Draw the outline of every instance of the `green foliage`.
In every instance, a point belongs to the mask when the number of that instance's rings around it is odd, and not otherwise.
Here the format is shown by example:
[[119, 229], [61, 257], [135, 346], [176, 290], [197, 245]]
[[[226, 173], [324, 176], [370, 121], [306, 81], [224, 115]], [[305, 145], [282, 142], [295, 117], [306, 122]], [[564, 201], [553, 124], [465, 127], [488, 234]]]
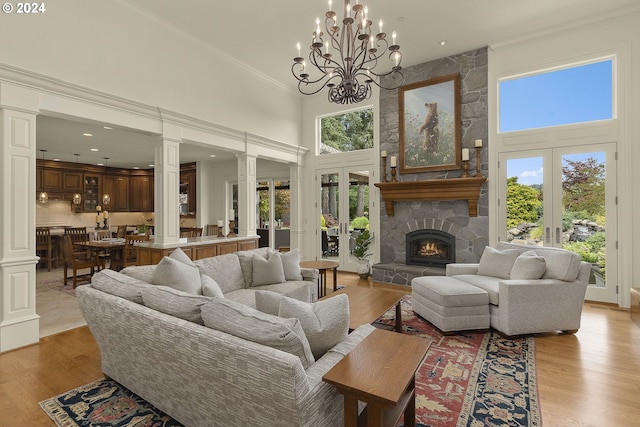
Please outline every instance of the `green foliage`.
[[372, 254], [369, 252], [370, 246], [374, 239], [370, 234], [369, 230], [366, 229], [357, 235], [354, 246], [352, 252], [352, 256], [359, 260], [368, 258]]
[[535, 228], [533, 229], [529, 232], [531, 238], [535, 240], [541, 240], [543, 235], [543, 228], [542, 223]]
[[518, 177], [512, 177], [507, 179], [507, 227], [513, 227], [523, 222], [537, 223], [539, 219], [542, 203], [540, 199], [540, 191], [529, 186], [518, 184]]
[[565, 159], [565, 163], [562, 168], [563, 180], [562, 184], [563, 194], [563, 204], [566, 210], [577, 212], [584, 211], [587, 213], [589, 218], [595, 219], [596, 216], [605, 214], [605, 167], [604, 163], [599, 163], [593, 156], [586, 159], [577, 161]]
[[350, 226], [354, 229], [369, 229], [369, 221], [367, 217], [361, 216], [362, 217], [357, 217], [353, 219]]
[[576, 253], [581, 256], [582, 260], [586, 262], [592, 263], [598, 263], [598, 254], [591, 251], [591, 247], [585, 242], [568, 242], [563, 245], [563, 248], [572, 252]]
[[599, 272], [605, 278], [606, 261], [605, 233], [601, 232], [593, 234], [583, 242], [568, 242], [563, 245], [563, 248], [579, 254], [583, 261], [596, 265]]
[[323, 118], [321, 121], [321, 137], [322, 143], [335, 149], [340, 152], [345, 152], [370, 148], [373, 148], [373, 111], [370, 109], [365, 109]]

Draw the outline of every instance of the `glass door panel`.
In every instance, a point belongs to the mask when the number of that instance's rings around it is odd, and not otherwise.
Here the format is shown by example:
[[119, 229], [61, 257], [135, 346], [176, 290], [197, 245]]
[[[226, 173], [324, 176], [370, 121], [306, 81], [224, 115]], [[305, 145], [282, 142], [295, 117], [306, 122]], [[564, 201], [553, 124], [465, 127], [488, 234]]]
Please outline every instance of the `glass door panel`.
[[586, 299], [613, 303], [617, 302], [616, 286], [617, 280], [617, 255], [615, 247], [617, 232], [615, 221], [606, 221], [606, 217], [615, 218], [616, 213], [615, 192], [615, 144], [603, 144], [589, 151], [584, 148], [561, 148], [501, 154], [500, 164], [507, 166], [500, 171], [503, 178], [500, 191], [505, 197], [499, 213], [501, 221], [505, 226], [498, 239], [517, 243], [559, 247], [578, 253], [583, 260], [592, 264], [592, 273]]
[[370, 197], [370, 172], [366, 170], [360, 170], [356, 167], [348, 167], [330, 171], [322, 171], [318, 178], [320, 185], [320, 198], [319, 205], [320, 211], [319, 252], [322, 258], [337, 261], [340, 265], [340, 270], [351, 271], [357, 271], [357, 262], [351, 255], [356, 236], [369, 227]]

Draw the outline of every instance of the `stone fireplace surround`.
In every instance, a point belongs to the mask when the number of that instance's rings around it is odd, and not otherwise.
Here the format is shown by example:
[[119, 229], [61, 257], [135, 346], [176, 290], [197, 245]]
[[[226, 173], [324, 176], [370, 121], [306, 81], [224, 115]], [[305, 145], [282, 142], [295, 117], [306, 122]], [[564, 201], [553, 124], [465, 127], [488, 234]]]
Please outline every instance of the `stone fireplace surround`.
[[[421, 200], [396, 202], [393, 216], [387, 216], [384, 202], [380, 196], [380, 263], [373, 265], [373, 280], [410, 287], [412, 278], [427, 275], [444, 275], [445, 268], [417, 266], [406, 266], [405, 261], [406, 244], [405, 234], [420, 229], [434, 229], [453, 234], [456, 239], [456, 262], [478, 262], [485, 247], [489, 244], [488, 217], [488, 197], [486, 183], [481, 189], [478, 205], [478, 217], [470, 217], [467, 200], [443, 201], [427, 201]], [[403, 69], [406, 85], [453, 73], [461, 73], [461, 148], [470, 148], [473, 153], [474, 139], [482, 139], [484, 143], [481, 155], [481, 174], [488, 176], [488, 152], [492, 142], [488, 141], [487, 60], [487, 47], [409, 67]], [[399, 120], [398, 91], [381, 90], [380, 95], [380, 150], [385, 150], [388, 156], [397, 155], [399, 146], [398, 139]], [[403, 182], [461, 177], [462, 169], [456, 170], [398, 174], [398, 180]], [[472, 156], [469, 167], [471, 171], [476, 171], [475, 156]]]

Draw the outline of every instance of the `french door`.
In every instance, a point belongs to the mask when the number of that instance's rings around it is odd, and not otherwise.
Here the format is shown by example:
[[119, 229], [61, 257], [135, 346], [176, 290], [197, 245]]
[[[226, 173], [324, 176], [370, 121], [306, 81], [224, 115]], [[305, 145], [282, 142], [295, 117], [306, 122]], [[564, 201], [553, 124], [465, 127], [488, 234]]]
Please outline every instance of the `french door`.
[[337, 261], [340, 265], [339, 270], [357, 272], [357, 261], [350, 256], [356, 236], [364, 229], [368, 229], [370, 206], [371, 201], [369, 196], [371, 189], [370, 171], [365, 167], [339, 167], [330, 169], [319, 169], [316, 178], [319, 187], [317, 204], [320, 212], [317, 234], [318, 236], [317, 259], [327, 259]]
[[500, 153], [499, 158], [499, 192], [500, 196], [499, 211], [499, 224], [502, 224], [498, 238], [502, 240], [563, 248], [579, 253], [583, 260], [592, 263], [592, 271], [586, 296], [586, 300], [617, 303], [617, 196], [615, 143]]

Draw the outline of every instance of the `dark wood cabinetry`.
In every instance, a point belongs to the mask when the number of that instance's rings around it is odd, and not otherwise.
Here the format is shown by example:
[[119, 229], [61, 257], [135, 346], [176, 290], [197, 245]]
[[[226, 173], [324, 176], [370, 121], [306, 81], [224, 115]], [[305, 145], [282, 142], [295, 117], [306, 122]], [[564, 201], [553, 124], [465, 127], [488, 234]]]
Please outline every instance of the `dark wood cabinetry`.
[[121, 175], [103, 175], [103, 185], [104, 191], [102, 192], [109, 194], [111, 200], [109, 204], [103, 206], [103, 210], [105, 209], [111, 211], [129, 211], [129, 175], [119, 174]]
[[154, 182], [153, 171], [148, 172], [144, 171], [144, 175], [133, 175], [133, 171], [129, 179], [130, 186], [129, 201], [129, 210], [133, 211], [150, 212], [154, 212]]
[[185, 217], [195, 217], [196, 213], [196, 163], [181, 164], [180, 175], [180, 191], [179, 198], [180, 216]]

